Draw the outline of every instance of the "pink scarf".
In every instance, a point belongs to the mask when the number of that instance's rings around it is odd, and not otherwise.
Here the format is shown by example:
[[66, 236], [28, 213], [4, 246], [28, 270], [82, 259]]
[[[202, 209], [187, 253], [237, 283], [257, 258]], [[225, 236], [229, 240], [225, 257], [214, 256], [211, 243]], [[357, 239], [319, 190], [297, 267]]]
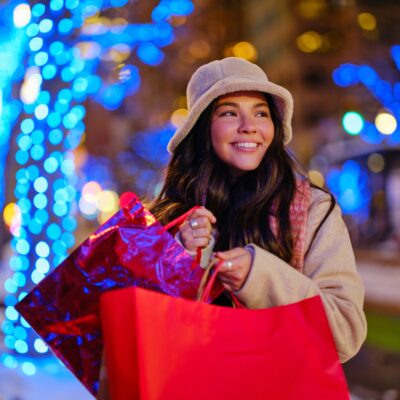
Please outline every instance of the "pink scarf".
[[[311, 203], [311, 190], [309, 182], [307, 180], [300, 178], [296, 178], [296, 191], [290, 207], [290, 220], [294, 244], [293, 253], [290, 265], [301, 272], [303, 271], [305, 251], [306, 223], [307, 224], [308, 211]], [[276, 237], [278, 233], [278, 224], [275, 216], [271, 216], [269, 222], [273, 233]]]

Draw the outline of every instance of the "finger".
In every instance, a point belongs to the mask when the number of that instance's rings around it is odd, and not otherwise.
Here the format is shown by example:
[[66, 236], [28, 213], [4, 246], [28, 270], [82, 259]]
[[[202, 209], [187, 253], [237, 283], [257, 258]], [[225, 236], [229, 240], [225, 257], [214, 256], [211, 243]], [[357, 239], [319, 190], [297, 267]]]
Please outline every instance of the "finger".
[[225, 260], [219, 270], [221, 274], [226, 274], [234, 276], [238, 274], [235, 273], [238, 272], [241, 276], [243, 272], [247, 274], [251, 267], [252, 258], [250, 253], [245, 250], [242, 254], [236, 257]]
[[220, 273], [229, 275], [233, 273], [234, 273], [238, 266], [238, 264], [233, 261], [236, 261], [231, 259], [229, 260], [224, 261], [220, 269], [219, 270]]
[[195, 251], [198, 247], [202, 248], [206, 247], [209, 243], [211, 238], [210, 236], [206, 237], [202, 237], [198, 238], [194, 236], [192, 231], [181, 231], [180, 234], [180, 238], [181, 242], [185, 248], [189, 251]]
[[220, 259], [221, 264], [220, 265], [218, 269], [218, 275], [226, 277], [230, 279], [236, 275], [239, 270], [240, 272], [241, 266], [241, 260], [239, 259], [233, 259], [225, 260], [225, 261]]
[[197, 209], [193, 211], [194, 212], [189, 215], [189, 218], [206, 217], [212, 224], [216, 223], [217, 220], [213, 213], [207, 209], [203, 207], [201, 207]]
[[192, 235], [193, 230], [188, 224], [184, 224], [179, 227], [179, 233], [181, 238], [186, 240], [191, 238], [192, 236], [193, 238], [193, 233]]
[[201, 228], [197, 229], [193, 229], [192, 232], [191, 231], [193, 237], [198, 238], [206, 238], [209, 240], [211, 236], [211, 231], [207, 229]]
[[207, 236], [211, 236], [211, 229], [207, 227], [203, 228], [199, 227], [194, 228], [190, 225], [190, 221], [184, 221], [186, 222], [179, 227], [179, 231], [181, 236], [195, 237], [200, 236], [198, 237]]
[[189, 244], [191, 248], [195, 248], [195, 249], [200, 247], [201, 248], [207, 247], [208, 243], [209, 243], [209, 239], [205, 238], [195, 238], [189, 241], [188, 240], [188, 245]]
[[191, 231], [183, 231], [181, 232], [180, 233], [180, 239], [184, 247], [188, 248], [188, 243], [193, 240], [193, 236]]
[[202, 216], [200, 216], [195, 218], [193, 217], [189, 218], [186, 222], [186, 226], [188, 226], [192, 229], [197, 229], [202, 228], [207, 229], [210, 233], [212, 229], [211, 221], [207, 218], [209, 217]]
[[202, 249], [207, 247], [208, 243], [209, 242], [205, 239], [197, 239], [189, 241], [188, 241], [185, 243], [182, 242], [183, 245], [186, 250], [190, 252], [195, 252], [198, 248]]
[[217, 221], [217, 219], [213, 213], [209, 210], [204, 207], [201, 207], [201, 208], [197, 210], [200, 214], [202, 216], [204, 216], [208, 218], [212, 224], [215, 224]]
[[234, 291], [234, 290], [229, 284], [221, 282], [222, 285], [225, 289], [226, 290], [230, 292]]
[[237, 290], [241, 287], [243, 282], [243, 278], [234, 276], [232, 277], [231, 277], [224, 275], [218, 275], [218, 278], [219, 280], [223, 285], [231, 290], [237, 291], [235, 290]]
[[222, 276], [218, 275], [218, 279], [222, 285], [223, 284], [225, 287], [229, 287], [232, 288], [232, 280], [226, 277], [227, 276]]

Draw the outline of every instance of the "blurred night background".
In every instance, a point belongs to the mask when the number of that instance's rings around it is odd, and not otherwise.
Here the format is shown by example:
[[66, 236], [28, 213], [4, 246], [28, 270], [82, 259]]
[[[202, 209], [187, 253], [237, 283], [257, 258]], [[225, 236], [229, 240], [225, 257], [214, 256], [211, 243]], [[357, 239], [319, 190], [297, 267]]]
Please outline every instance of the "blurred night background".
[[185, 87], [192, 72], [200, 65], [211, 60], [233, 55], [259, 63], [272, 81], [288, 87], [295, 99], [294, 138], [290, 146], [306, 167], [312, 181], [331, 190], [341, 206], [353, 241], [360, 273], [366, 285], [366, 311], [369, 327], [367, 341], [357, 356], [344, 365], [353, 399], [400, 400], [400, 2], [396, 0], [64, 0], [37, 1], [0, 0], [0, 325], [0, 400], [49, 400], [92, 399], [88, 392], [55, 358], [15, 310], [14, 305], [80, 243], [135, 193], [150, 199], [160, 188], [164, 169], [168, 162], [166, 144], [186, 113]]

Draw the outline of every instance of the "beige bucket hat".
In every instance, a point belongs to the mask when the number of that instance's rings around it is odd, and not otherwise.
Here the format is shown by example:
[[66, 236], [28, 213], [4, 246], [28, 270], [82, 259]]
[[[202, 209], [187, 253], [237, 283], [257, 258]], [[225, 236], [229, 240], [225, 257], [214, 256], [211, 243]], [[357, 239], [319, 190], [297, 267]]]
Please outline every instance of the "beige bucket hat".
[[173, 136], [169, 141], [167, 149], [172, 154], [180, 143], [189, 133], [202, 113], [213, 100], [225, 94], [241, 91], [257, 91], [271, 94], [275, 100], [282, 120], [284, 132], [284, 143], [286, 144], [291, 140], [292, 134], [291, 122], [293, 111], [293, 98], [289, 91], [283, 87], [269, 81], [264, 71], [257, 65], [241, 58], [233, 57], [229, 57], [219, 60], [213, 61], [200, 67], [195, 71], [190, 80], [187, 87], [187, 92], [188, 114], [182, 125], [178, 128]]

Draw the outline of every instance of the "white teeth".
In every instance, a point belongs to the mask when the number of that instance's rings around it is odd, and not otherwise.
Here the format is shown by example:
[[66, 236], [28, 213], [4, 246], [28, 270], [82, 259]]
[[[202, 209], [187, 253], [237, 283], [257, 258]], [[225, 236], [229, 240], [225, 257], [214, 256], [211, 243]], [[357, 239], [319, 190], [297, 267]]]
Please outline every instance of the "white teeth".
[[255, 148], [259, 145], [257, 143], [251, 142], [241, 142], [239, 143], [234, 143], [235, 148], [236, 147], [243, 148]]

